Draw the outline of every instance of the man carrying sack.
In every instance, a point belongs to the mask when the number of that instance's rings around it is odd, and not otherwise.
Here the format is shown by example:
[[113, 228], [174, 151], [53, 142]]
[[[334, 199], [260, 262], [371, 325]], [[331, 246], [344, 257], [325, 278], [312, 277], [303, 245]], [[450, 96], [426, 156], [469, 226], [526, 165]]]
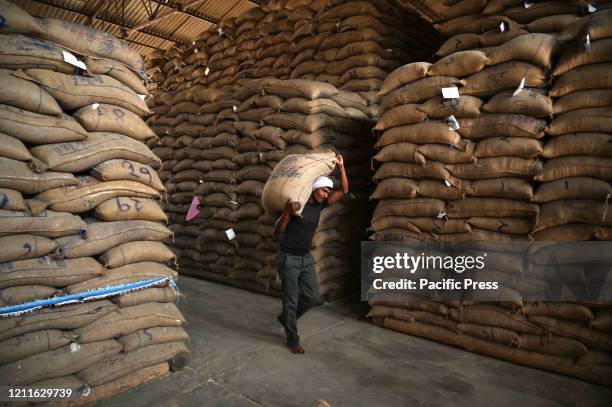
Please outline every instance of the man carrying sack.
[[341, 181], [342, 190], [332, 191], [333, 183], [330, 178], [323, 176], [317, 178], [312, 185], [312, 192], [300, 215], [301, 203], [288, 201], [285, 206], [281, 216], [275, 225], [274, 234], [283, 233], [280, 245], [280, 250], [278, 258], [278, 273], [281, 279], [283, 298], [283, 307], [282, 312], [277, 318], [284, 328], [287, 338], [287, 345], [292, 353], [301, 354], [305, 352], [300, 345], [297, 329], [297, 320], [317, 302], [319, 297], [319, 291], [313, 258], [310, 252], [311, 243], [319, 222], [320, 214], [323, 209], [340, 201], [349, 191], [349, 185], [345, 170], [343, 156], [337, 155], [336, 161]]

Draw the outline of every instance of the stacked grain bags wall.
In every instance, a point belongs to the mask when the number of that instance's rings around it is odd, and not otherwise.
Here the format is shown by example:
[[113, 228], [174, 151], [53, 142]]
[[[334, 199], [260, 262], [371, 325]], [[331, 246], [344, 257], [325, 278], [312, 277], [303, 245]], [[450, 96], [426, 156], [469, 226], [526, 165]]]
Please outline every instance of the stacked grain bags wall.
[[[518, 1], [475, 1], [446, 6], [444, 2], [433, 3], [432, 7], [415, 7], [415, 2], [404, 2], [407, 8], [435, 21], [440, 32], [450, 37], [437, 52], [438, 62], [408, 64], [389, 75], [382, 87], [381, 119], [376, 128], [381, 131], [375, 160], [382, 162], [374, 178], [379, 183], [372, 197], [379, 200], [372, 223], [374, 241], [450, 241], [609, 240], [611, 220], [605, 210], [610, 194], [609, 109], [610, 72], [606, 65], [610, 58], [607, 41], [612, 25], [609, 12], [595, 10], [606, 4], [586, 5], [581, 2], [538, 2], [530, 6]], [[510, 286], [505, 288], [505, 302], [433, 301], [410, 296], [395, 300], [373, 296], [370, 316], [375, 324], [530, 366], [574, 376], [610, 386], [612, 335], [609, 324], [612, 305], [600, 302], [567, 302], [539, 303], [527, 302]], [[494, 265], [507, 276], [521, 271], [522, 259], [508, 255]], [[444, 99], [441, 88], [458, 87], [460, 97]], [[546, 279], [529, 281], [545, 288]]]
[[[138, 94], [146, 94], [141, 56], [114, 37], [88, 27], [52, 19], [35, 19], [9, 2], [0, 1], [0, 12], [5, 23], [0, 29], [0, 79], [4, 88], [0, 101], [0, 314], [0, 380], [3, 385], [31, 385], [70, 389], [90, 394], [89, 400], [104, 398], [183, 366], [187, 352], [185, 320], [173, 302], [178, 297], [173, 285], [178, 273], [166, 265], [174, 262], [174, 254], [161, 242], [172, 236], [165, 224], [166, 217], [158, 202], [165, 190], [156, 172], [161, 162], [143, 142], [155, 135], [140, 117], [150, 112]], [[142, 290], [115, 296], [117, 285], [128, 284], [135, 290], [143, 281]], [[71, 304], [40, 308], [39, 301], [64, 302], [71, 298]], [[95, 300], [85, 303], [80, 298], [90, 296]]]

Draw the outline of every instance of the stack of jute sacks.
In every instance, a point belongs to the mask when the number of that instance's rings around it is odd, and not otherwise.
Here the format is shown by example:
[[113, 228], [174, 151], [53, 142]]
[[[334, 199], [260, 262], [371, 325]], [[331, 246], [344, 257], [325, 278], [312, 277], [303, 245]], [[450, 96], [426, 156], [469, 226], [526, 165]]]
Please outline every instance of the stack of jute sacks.
[[[260, 79], [240, 89], [235, 95], [241, 102], [238, 108], [240, 120], [236, 125], [240, 138], [238, 145], [238, 162], [243, 165], [238, 172], [236, 192], [239, 205], [235, 212], [238, 263], [230, 278], [257, 282], [265, 289], [277, 290], [281, 287], [276, 279], [276, 258], [279, 243], [272, 236], [275, 221], [279, 213], [265, 213], [261, 200], [264, 185], [278, 162], [288, 155], [318, 153], [334, 151], [345, 155], [347, 173], [355, 192], [353, 198], [324, 210], [312, 247], [318, 261], [316, 266], [323, 299], [333, 299], [346, 290], [347, 276], [350, 272], [350, 257], [359, 247], [359, 225], [349, 213], [358, 214], [367, 200], [366, 189], [370, 173], [367, 155], [371, 147], [366, 103], [356, 93], [340, 91], [330, 84], [316, 81]], [[331, 152], [332, 163], [336, 156]], [[339, 188], [339, 179], [334, 184]]]
[[[234, 246], [229, 240], [225, 232], [233, 227], [231, 212], [237, 205], [234, 189], [236, 181], [236, 172], [239, 168], [236, 160], [238, 140], [233, 127], [238, 117], [235, 111], [237, 103], [222, 91], [197, 85], [190, 89], [160, 94], [149, 101], [161, 114], [151, 116], [148, 120], [157, 124], [156, 129], [159, 135], [165, 134], [152, 150], [163, 160], [162, 165], [169, 170], [164, 175], [168, 198], [165, 206], [175, 238], [173, 242], [182, 272], [193, 275], [201, 268], [205, 272], [216, 272], [225, 277], [231, 270]], [[187, 221], [186, 217], [194, 197], [197, 197], [201, 213], [196, 219]]]
[[[442, 33], [451, 37], [438, 51], [439, 62], [406, 65], [387, 78], [379, 128], [382, 132], [376, 159], [385, 163], [377, 171], [378, 187], [372, 197], [398, 199], [390, 202], [380, 201], [373, 218], [374, 239], [419, 242], [423, 240], [505, 242], [529, 240], [609, 240], [610, 219], [605, 210], [609, 192], [609, 113], [609, 71], [603, 68], [609, 59], [605, 41], [612, 26], [608, 11], [596, 11], [602, 4], [574, 2], [526, 2], [490, 1], [458, 2], [454, 6], [441, 1], [421, 8], [420, 13], [436, 22]], [[370, 316], [376, 325], [458, 346], [464, 349], [610, 386], [612, 331], [610, 327], [611, 304], [603, 302], [529, 302], [518, 296], [504, 296], [504, 301], [436, 300], [405, 296], [395, 299], [376, 296], [372, 299]], [[522, 257], [506, 252], [489, 264], [486, 273], [504, 272], [506, 283], [512, 283], [511, 273], [524, 273]], [[418, 99], [438, 95], [447, 87], [457, 87], [461, 98], [436, 100], [424, 103]], [[533, 274], [541, 278], [527, 282], [546, 288], [546, 273]], [[393, 144], [403, 149], [403, 155], [388, 147]], [[516, 286], [518, 292], [534, 285]], [[557, 273], [557, 268], [548, 266], [545, 270]]]
[[610, 72], [612, 57], [612, 11], [603, 11], [570, 26], [561, 34], [569, 43], [552, 71], [556, 79], [549, 93], [553, 97], [554, 117], [546, 129], [548, 137], [543, 149], [544, 169], [534, 179], [540, 183], [533, 200], [540, 204], [540, 212], [534, 228], [534, 240], [612, 240], [612, 216], [608, 210], [608, 205], [612, 192], [612, 136], [610, 132], [612, 121], [612, 76]]
[[[184, 318], [173, 303], [178, 294], [171, 286], [178, 273], [166, 265], [174, 262], [174, 254], [161, 242], [172, 236], [165, 224], [166, 217], [158, 202], [165, 189], [155, 171], [161, 162], [144, 143], [153, 133], [139, 116], [150, 113], [139, 94], [146, 93], [141, 57], [116, 38], [91, 28], [53, 19], [38, 20], [8, 2], [0, 1], [0, 8], [5, 23], [0, 30], [0, 77], [4, 89], [0, 104], [0, 201], [0, 304], [4, 318], [0, 319], [0, 382], [4, 385], [34, 385], [81, 390], [93, 400], [109, 396], [183, 366], [187, 352]], [[78, 299], [114, 286], [152, 280], [160, 283], [133, 293], [82, 303]], [[61, 297], [74, 294], [76, 304], [39, 309], [37, 301]], [[26, 303], [18, 314], [10, 307]]]

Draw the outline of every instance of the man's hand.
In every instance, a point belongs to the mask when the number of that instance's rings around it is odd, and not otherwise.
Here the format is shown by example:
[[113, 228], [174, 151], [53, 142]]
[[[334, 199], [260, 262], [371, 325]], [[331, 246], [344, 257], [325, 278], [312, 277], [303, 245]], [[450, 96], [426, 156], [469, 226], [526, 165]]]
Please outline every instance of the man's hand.
[[300, 210], [301, 206], [302, 205], [298, 202], [293, 202], [289, 200], [286, 204], [283, 211], [283, 215], [287, 216], [294, 215]]
[[344, 167], [344, 160], [342, 155], [340, 154], [339, 153], [336, 157], [336, 162], [339, 168], [340, 167]]

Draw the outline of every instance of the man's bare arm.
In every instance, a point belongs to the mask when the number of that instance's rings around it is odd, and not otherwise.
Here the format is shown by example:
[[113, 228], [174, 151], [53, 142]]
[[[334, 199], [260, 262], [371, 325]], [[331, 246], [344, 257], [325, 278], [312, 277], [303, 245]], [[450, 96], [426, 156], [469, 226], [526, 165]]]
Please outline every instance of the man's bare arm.
[[327, 201], [329, 206], [330, 206], [340, 201], [345, 195], [349, 193], [349, 184], [344, 165], [344, 161], [342, 156], [338, 154], [337, 160], [337, 164], [341, 181], [342, 190], [336, 190], [331, 192], [329, 196]]

